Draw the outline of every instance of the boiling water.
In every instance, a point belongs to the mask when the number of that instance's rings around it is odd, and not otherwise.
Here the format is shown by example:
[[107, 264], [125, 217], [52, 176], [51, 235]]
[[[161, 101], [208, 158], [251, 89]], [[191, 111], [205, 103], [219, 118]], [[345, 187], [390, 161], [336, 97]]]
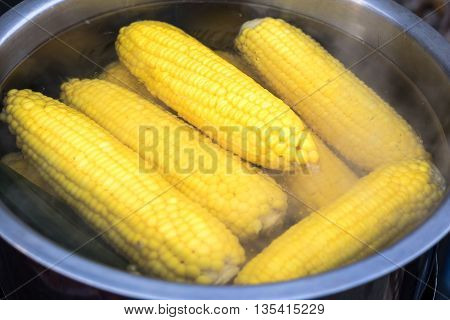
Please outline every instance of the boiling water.
[[[282, 11], [267, 7], [254, 5], [222, 4], [180, 4], [167, 5], [145, 5], [100, 16], [73, 27], [42, 45], [26, 59], [18, 65], [1, 86], [2, 96], [11, 88], [29, 88], [58, 99], [60, 83], [70, 78], [94, 77], [109, 63], [117, 59], [114, 49], [114, 42], [120, 27], [137, 20], [152, 19], [166, 21], [180, 27], [213, 49], [233, 51], [233, 41], [243, 22], [254, 18], [264, 16], [280, 17], [298, 26], [316, 39], [327, 49], [347, 66], [360, 61], [352, 70], [397, 110], [416, 130], [421, 136], [428, 150], [433, 154], [446, 143], [443, 131], [428, 102], [415, 85], [390, 61], [372, 48], [355, 38], [319, 21], [287, 11]], [[83, 244], [95, 234], [73, 211], [61, 202], [33, 186], [4, 166], [0, 166], [0, 198], [16, 213], [18, 217], [34, 229], [67, 249], [72, 250]], [[120, 269], [127, 268], [127, 262], [120, 257], [101, 239], [97, 239], [77, 250], [79, 254]], [[14, 139], [3, 123], [0, 128], [0, 156], [16, 150]], [[265, 239], [247, 246], [250, 257], [258, 252], [271, 239]], [[300, 204], [291, 198], [290, 213], [296, 213]]]

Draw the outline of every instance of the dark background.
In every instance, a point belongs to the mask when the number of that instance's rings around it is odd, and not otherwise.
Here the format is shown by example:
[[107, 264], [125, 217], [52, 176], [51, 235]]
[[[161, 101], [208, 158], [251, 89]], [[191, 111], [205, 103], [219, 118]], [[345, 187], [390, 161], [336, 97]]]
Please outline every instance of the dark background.
[[[394, 0], [401, 4], [409, 9], [419, 16], [425, 18], [423, 19], [427, 22], [442, 34], [450, 42], [450, 5], [448, 4], [448, 0]], [[441, 8], [435, 13], [429, 14], [439, 8]]]

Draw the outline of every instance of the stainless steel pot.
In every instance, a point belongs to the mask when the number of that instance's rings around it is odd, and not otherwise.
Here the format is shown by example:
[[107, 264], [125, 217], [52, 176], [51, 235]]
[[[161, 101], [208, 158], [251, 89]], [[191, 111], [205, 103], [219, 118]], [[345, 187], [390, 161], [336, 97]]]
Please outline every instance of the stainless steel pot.
[[[450, 133], [450, 46], [438, 33], [405, 9], [388, 0], [302, 0], [205, 1], [95, 0], [36, 0], [24, 2], [0, 18], [0, 78], [2, 93], [13, 87], [36, 89], [55, 97], [61, 80], [74, 76], [91, 76], [114, 57], [113, 42], [119, 27], [136, 19], [149, 18], [161, 19], [175, 23], [213, 47], [222, 49], [231, 47], [233, 38], [244, 21], [267, 15], [282, 17], [302, 27], [321, 42], [396, 107], [413, 125], [421, 135], [446, 179], [450, 182], [450, 154], [448, 140]], [[276, 284], [253, 286], [207, 286], [173, 283], [132, 274], [126, 271], [126, 263], [118, 257], [100, 240], [91, 241], [80, 248], [93, 233], [74, 216], [57, 210], [61, 206], [47, 195], [36, 190], [4, 167], [0, 167], [0, 235], [13, 246], [36, 261], [62, 274], [87, 284], [126, 296], [140, 298], [231, 298], [310, 298], [333, 294], [367, 283], [390, 273], [422, 254], [448, 233], [450, 226], [450, 199], [447, 195], [436, 212], [416, 230], [381, 253], [356, 263], [316, 276]], [[13, 139], [3, 126], [0, 130], [0, 150], [2, 154], [14, 148]], [[78, 249], [74, 255], [69, 252]]]

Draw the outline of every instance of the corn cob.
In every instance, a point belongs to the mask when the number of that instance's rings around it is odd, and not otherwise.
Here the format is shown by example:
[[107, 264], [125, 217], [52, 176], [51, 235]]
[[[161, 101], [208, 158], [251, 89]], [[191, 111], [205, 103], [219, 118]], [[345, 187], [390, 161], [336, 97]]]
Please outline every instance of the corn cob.
[[118, 251], [125, 255], [143, 271], [171, 280], [205, 283], [224, 283], [234, 276], [245, 257], [243, 250], [238, 241], [226, 227], [199, 205], [195, 204], [175, 189], [157, 173], [146, 174], [139, 170], [139, 156], [117, 140], [87, 117], [57, 101], [29, 90], [11, 90], [6, 99], [6, 119], [25, 155], [53, 187], [58, 194], [78, 210], [83, 217], [100, 231]]
[[238, 275], [235, 282], [241, 284], [249, 284], [282, 281], [319, 273], [351, 262], [356, 257], [362, 258], [389, 244], [393, 239], [410, 231], [428, 215], [444, 193], [444, 181], [438, 170], [429, 162], [421, 160], [407, 160], [383, 166], [363, 178], [348, 192], [320, 211], [316, 211], [289, 229], [274, 241], [244, 267]]
[[316, 210], [325, 206], [332, 202], [347, 191], [357, 182], [358, 178], [356, 174], [323, 143], [317, 136], [313, 135], [316, 146], [320, 156], [320, 167], [316, 170], [299, 170], [293, 174], [289, 172], [284, 174], [284, 181], [291, 194], [304, 205], [311, 210]]
[[108, 81], [115, 84], [134, 92], [142, 97], [151, 101], [152, 102], [156, 102], [156, 98], [152, 96], [143, 83], [139, 82], [139, 80], [128, 71], [125, 66], [118, 61], [114, 61], [104, 68], [104, 71], [97, 77], [102, 80]]
[[279, 19], [265, 18], [250, 21], [244, 24], [236, 41], [236, 46], [244, 57], [259, 73], [267, 85], [298, 113], [317, 134], [349, 160], [364, 169], [371, 170], [383, 164], [406, 159], [424, 159], [428, 157], [419, 138], [407, 122], [390, 106], [316, 42], [300, 30]]
[[318, 162], [318, 154], [308, 130], [298, 116], [285, 104], [236, 68], [196, 40], [177, 28], [165, 23], [154, 21], [139, 21], [121, 29], [115, 45], [120, 61], [138, 78], [143, 82], [151, 93], [176, 111], [184, 118], [218, 142], [221, 146], [232, 151], [249, 161], [268, 168], [289, 170], [299, 164], [314, 164]]
[[[274, 181], [270, 177], [257, 173], [235, 156], [219, 147], [197, 131], [172, 115], [162, 110], [155, 105], [122, 88], [101, 80], [78, 80], [74, 79], [62, 85], [62, 98], [64, 102], [82, 112], [104, 127], [123, 143], [138, 153], [150, 163], [155, 163], [162, 175], [190, 198], [206, 207], [241, 239], [254, 238], [262, 231], [267, 231], [281, 223], [287, 207], [286, 196]], [[148, 140], [155, 138], [165, 143], [144, 142], [145, 136], [139, 136], [139, 128], [152, 128], [151, 135], [146, 136]], [[154, 146], [154, 150], [148, 150], [147, 145]]]
[[1, 162], [31, 182], [35, 185], [48, 192], [52, 193], [51, 189], [47, 183], [37, 171], [34, 167], [28, 163], [20, 152], [16, 152], [14, 153], [10, 153], [2, 157]]

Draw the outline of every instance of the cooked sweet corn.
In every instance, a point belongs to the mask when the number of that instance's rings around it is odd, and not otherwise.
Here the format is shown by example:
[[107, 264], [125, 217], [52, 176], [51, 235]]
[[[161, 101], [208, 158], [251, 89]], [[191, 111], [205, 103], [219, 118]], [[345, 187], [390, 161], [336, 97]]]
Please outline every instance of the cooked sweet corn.
[[33, 183], [33, 184], [50, 193], [53, 193], [50, 187], [34, 167], [27, 162], [22, 153], [18, 152], [10, 153], [2, 157], [1, 162], [3, 163], [28, 180]]
[[155, 163], [162, 175], [193, 200], [208, 208], [216, 217], [230, 228], [240, 239], [255, 238], [259, 233], [269, 231], [282, 223], [287, 207], [286, 196], [273, 179], [263, 174], [258, 173], [235, 156], [219, 147], [197, 131], [179, 119], [129, 91], [107, 82], [99, 80], [78, 80], [74, 79], [62, 85], [62, 98], [64, 102], [82, 112], [104, 127], [123, 143], [138, 153], [150, 163]]
[[173, 187], [157, 173], [143, 173], [139, 167], [139, 156], [121, 143], [87, 117], [57, 101], [29, 90], [11, 90], [6, 97], [5, 118], [18, 140], [23, 152], [63, 199], [78, 210], [83, 217], [100, 231], [116, 249], [126, 256], [142, 270], [169, 280], [180, 281], [193, 281], [203, 283], [224, 283], [234, 276], [244, 259], [244, 252], [237, 239], [226, 227], [199, 205], [191, 201]]
[[142, 97], [147, 99], [152, 102], [156, 102], [156, 98], [152, 96], [143, 83], [139, 82], [139, 80], [129, 72], [125, 66], [118, 61], [115, 61], [106, 66], [104, 70], [98, 77], [99, 79], [108, 81], [115, 84], [134, 92]]
[[358, 180], [357, 175], [322, 142], [318, 137], [314, 135], [314, 140], [320, 156], [320, 166], [312, 170], [298, 170], [294, 173], [289, 172], [284, 174], [284, 179], [287, 187], [292, 195], [310, 210], [317, 210], [327, 205], [335, 200], [351, 188]]
[[252, 162], [268, 168], [289, 170], [299, 164], [316, 164], [319, 157], [309, 131], [298, 116], [285, 104], [242, 72], [196, 40], [174, 26], [159, 21], [139, 21], [121, 29], [116, 44], [116, 50], [121, 61], [133, 74], [143, 82], [151, 93], [176, 111], [184, 118], [218, 142], [222, 146]]
[[383, 164], [406, 159], [424, 159], [428, 156], [422, 145], [420, 138], [416, 135], [408, 123], [390, 106], [315, 41], [299, 29], [279, 19], [265, 18], [250, 21], [244, 24], [236, 41], [237, 48], [249, 63], [254, 66], [265, 81], [286, 103], [294, 108], [311, 128], [323, 139], [338, 150], [347, 159], [364, 169], [371, 170]]
[[313, 213], [289, 229], [275, 240], [241, 270], [234, 282], [241, 284], [251, 284], [282, 281], [319, 273], [345, 264], [373, 253], [410, 231], [427, 216], [442, 197], [444, 190], [444, 180], [437, 169], [429, 162], [421, 160], [407, 160], [381, 167], [360, 180], [353, 188], [334, 202], [321, 210]]

